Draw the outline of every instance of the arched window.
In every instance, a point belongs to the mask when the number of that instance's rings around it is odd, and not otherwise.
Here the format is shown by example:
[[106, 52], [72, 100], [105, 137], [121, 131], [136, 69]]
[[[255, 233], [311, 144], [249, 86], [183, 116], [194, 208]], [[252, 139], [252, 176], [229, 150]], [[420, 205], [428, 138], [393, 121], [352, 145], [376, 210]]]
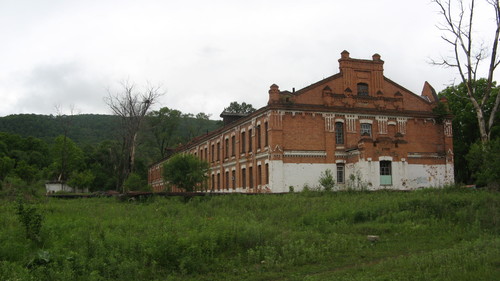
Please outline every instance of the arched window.
[[335, 136], [336, 144], [344, 144], [344, 134], [343, 123], [341, 122], [336, 122], [335, 125]]
[[358, 83], [357, 86], [358, 95], [361, 96], [368, 96], [369, 94], [369, 89], [368, 84], [364, 83]]

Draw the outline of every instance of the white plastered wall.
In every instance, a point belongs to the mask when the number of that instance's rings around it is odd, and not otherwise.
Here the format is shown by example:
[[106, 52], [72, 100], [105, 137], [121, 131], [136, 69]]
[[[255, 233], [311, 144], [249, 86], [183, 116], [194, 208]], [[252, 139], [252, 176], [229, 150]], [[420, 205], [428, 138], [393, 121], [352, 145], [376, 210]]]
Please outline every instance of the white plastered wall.
[[279, 160], [269, 161], [270, 177], [270, 187], [273, 192], [290, 192], [290, 186], [293, 186], [294, 191], [301, 191], [305, 185], [307, 185], [312, 188], [316, 188], [319, 184], [318, 182], [322, 172], [329, 169], [334, 173], [336, 168], [335, 164], [322, 164], [300, 163], [284, 163]]
[[[384, 189], [411, 190], [424, 187], [441, 187], [447, 184], [453, 183], [453, 171], [450, 165], [441, 164], [437, 165], [409, 164], [405, 161], [392, 162], [392, 185], [380, 185], [380, 165], [379, 161], [360, 160], [359, 162], [345, 165], [345, 183], [341, 185], [336, 184], [337, 188], [362, 188], [370, 190]], [[335, 177], [336, 173], [336, 164], [285, 163], [279, 160], [269, 161], [270, 177], [270, 187], [272, 192], [288, 192], [291, 185], [295, 191], [301, 191], [305, 185], [312, 187], [316, 187], [319, 185], [318, 181], [322, 174], [326, 169], [330, 169]], [[392, 159], [379, 159], [389, 161]]]
[[[453, 172], [448, 165], [442, 164], [435, 165], [413, 164], [409, 164], [405, 161], [396, 161], [391, 163], [392, 167], [392, 185], [380, 185], [380, 161], [370, 161], [362, 160], [354, 164], [350, 164], [346, 165], [346, 182], [350, 180], [350, 174], [354, 175], [356, 179], [356, 183], [360, 183], [366, 188], [370, 190], [384, 189], [409, 190], [425, 187], [441, 187], [447, 184], [453, 183]], [[389, 161], [391, 159], [380, 159]]]

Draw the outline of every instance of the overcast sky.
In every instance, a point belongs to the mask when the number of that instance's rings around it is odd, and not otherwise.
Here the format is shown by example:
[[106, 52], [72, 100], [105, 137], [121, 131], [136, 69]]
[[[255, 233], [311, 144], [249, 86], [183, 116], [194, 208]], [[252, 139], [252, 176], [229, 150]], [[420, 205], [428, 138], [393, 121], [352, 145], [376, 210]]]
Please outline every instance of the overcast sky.
[[[107, 93], [119, 91], [119, 81], [128, 80], [142, 86], [148, 83], [161, 85], [165, 93], [156, 108], [166, 106], [187, 113], [203, 112], [212, 115], [212, 119], [219, 119], [220, 112], [232, 101], [252, 103], [258, 109], [267, 103], [269, 86], [275, 82], [283, 90], [299, 89], [338, 72], [338, 60], [343, 50], [348, 50], [353, 58], [371, 59], [373, 53], [379, 53], [385, 62], [385, 76], [419, 95], [426, 80], [439, 92], [458, 78], [456, 70], [430, 66], [429, 59], [446, 55], [449, 49], [440, 38], [441, 33], [435, 26], [440, 20], [437, 7], [428, 0], [242, 0], [140, 0], [135, 1], [119, 0], [0, 0], [0, 116], [23, 113], [54, 114], [58, 105], [66, 114], [72, 106], [77, 113], [111, 113], [103, 100]], [[494, 14], [478, 12], [477, 17], [483, 19], [485, 25], [492, 22]]]

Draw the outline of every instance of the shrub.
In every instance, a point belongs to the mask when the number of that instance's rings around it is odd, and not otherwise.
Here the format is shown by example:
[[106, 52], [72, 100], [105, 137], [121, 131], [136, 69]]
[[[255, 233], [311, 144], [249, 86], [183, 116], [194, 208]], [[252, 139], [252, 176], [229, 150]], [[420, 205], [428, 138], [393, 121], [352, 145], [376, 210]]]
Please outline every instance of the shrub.
[[23, 225], [25, 229], [26, 234], [26, 238], [27, 238], [35, 242], [40, 242], [40, 232], [42, 225], [43, 217], [36, 208], [30, 206], [26, 206], [21, 200], [18, 200], [17, 205], [17, 213], [19, 220]]
[[131, 173], [128, 177], [123, 184], [125, 190], [130, 191], [150, 191], [149, 187], [147, 184], [146, 180], [142, 179], [137, 173]]
[[209, 166], [208, 162], [202, 161], [190, 154], [176, 154], [165, 163], [163, 169], [163, 176], [166, 181], [189, 192], [197, 189], [197, 186], [202, 184], [207, 177]]
[[321, 175], [319, 181], [320, 185], [322, 186], [325, 191], [332, 191], [334, 187], [335, 183], [335, 181], [331, 170], [329, 169], [328, 169], [323, 172], [321, 172]]
[[476, 143], [472, 145], [470, 150], [466, 157], [466, 158], [469, 163], [469, 168], [473, 173], [473, 177], [479, 186], [488, 186], [494, 189], [498, 189], [500, 184], [500, 138], [491, 141], [485, 144], [480, 143]]

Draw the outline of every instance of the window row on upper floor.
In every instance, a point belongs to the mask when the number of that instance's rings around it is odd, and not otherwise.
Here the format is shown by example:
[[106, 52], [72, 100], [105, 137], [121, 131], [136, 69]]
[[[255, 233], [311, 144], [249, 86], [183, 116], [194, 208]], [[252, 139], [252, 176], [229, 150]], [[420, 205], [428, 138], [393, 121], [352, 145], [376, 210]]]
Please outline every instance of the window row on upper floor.
[[220, 161], [222, 158], [227, 159], [234, 156], [238, 153], [240, 154], [257, 152], [268, 146], [269, 142], [269, 129], [268, 122], [264, 122], [263, 126], [259, 123], [254, 127], [247, 130], [242, 130], [239, 134], [225, 135], [223, 141], [212, 141], [207, 145], [199, 146], [199, 149], [195, 149], [190, 151], [193, 155], [197, 156], [202, 160], [210, 162]]

